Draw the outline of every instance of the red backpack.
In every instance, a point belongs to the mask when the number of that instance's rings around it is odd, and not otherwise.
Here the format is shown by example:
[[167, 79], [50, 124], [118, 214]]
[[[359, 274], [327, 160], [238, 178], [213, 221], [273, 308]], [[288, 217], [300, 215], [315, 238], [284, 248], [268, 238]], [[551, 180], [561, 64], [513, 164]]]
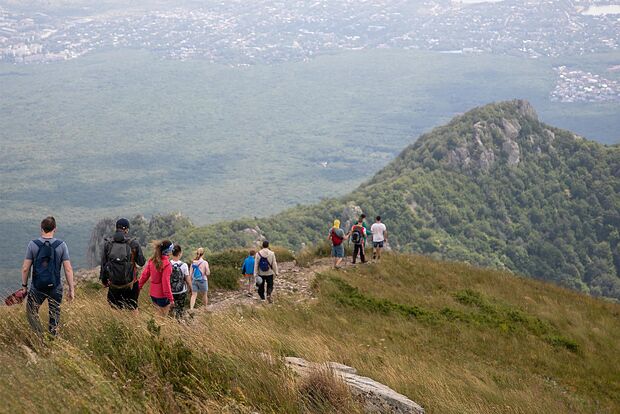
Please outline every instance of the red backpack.
[[343, 238], [337, 235], [333, 227], [331, 231], [331, 236], [332, 242], [334, 246], [338, 246], [342, 244], [343, 240]]

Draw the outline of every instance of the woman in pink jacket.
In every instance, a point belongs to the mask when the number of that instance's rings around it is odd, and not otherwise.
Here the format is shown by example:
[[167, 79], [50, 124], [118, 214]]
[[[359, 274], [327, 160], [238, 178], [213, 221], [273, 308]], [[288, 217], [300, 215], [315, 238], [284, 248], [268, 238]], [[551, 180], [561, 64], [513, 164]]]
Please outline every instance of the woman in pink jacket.
[[167, 316], [174, 302], [170, 283], [172, 268], [169, 257], [174, 247], [173, 243], [168, 240], [153, 242], [153, 255], [149, 260], [146, 265], [139, 280], [139, 286], [140, 290], [150, 278], [150, 294], [152, 301], [159, 313], [163, 316]]

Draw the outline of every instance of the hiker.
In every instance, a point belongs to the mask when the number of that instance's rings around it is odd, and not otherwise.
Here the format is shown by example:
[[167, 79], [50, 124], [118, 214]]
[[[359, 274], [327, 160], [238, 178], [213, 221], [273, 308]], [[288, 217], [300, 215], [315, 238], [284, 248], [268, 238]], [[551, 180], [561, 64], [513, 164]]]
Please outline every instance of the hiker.
[[366, 220], [366, 214], [361, 214], [360, 219], [361, 217], [362, 222], [362, 226], [363, 226], [365, 230], [364, 245], [365, 247], [367, 244], [367, 239], [370, 234], [371, 236], [371, 229]]
[[[26, 308], [28, 321], [31, 327], [37, 334], [42, 335], [43, 331], [39, 314], [39, 308], [46, 299], [48, 300], [49, 316], [48, 331], [51, 336], [57, 336], [60, 317], [60, 307], [63, 296], [63, 286], [61, 278], [61, 267], [64, 271], [68, 290], [68, 301], [74, 300], [74, 288], [73, 271], [69, 255], [68, 247], [64, 241], [55, 238], [56, 222], [54, 217], [50, 216], [41, 221], [41, 235], [38, 239], [32, 240], [28, 244], [22, 268], [22, 292], [27, 295], [27, 304]], [[29, 291], [28, 289], [28, 280], [32, 267], [32, 279]]]
[[242, 266], [242, 274], [247, 281], [247, 287], [248, 289], [247, 296], [252, 297], [253, 274], [254, 276], [255, 259], [254, 257], [257, 252], [253, 249], [249, 251], [249, 255], [245, 259]]
[[338, 269], [344, 257], [345, 251], [343, 242], [346, 238], [345, 232], [340, 227], [340, 220], [335, 219], [332, 227], [329, 232], [328, 239], [332, 244], [332, 248], [331, 250], [334, 261], [334, 269]]
[[194, 259], [192, 263], [192, 292], [190, 300], [190, 310], [194, 309], [198, 293], [202, 293], [203, 302], [205, 309], [208, 304], [208, 278], [210, 275], [210, 270], [208, 262], [203, 258], [204, 254], [204, 248], [201, 247], [196, 250]]
[[381, 252], [384, 247], [384, 243], [387, 243], [388, 233], [385, 225], [381, 221], [381, 217], [377, 215], [376, 221], [371, 227], [372, 238], [373, 246], [373, 261], [379, 261], [381, 258]]
[[258, 278], [259, 283], [257, 284], [258, 292], [261, 300], [265, 301], [265, 284], [266, 286], [266, 298], [269, 303], [272, 303], [272, 294], [274, 286], [274, 276], [278, 276], [278, 267], [275, 253], [269, 249], [269, 242], [265, 240], [262, 245], [262, 249], [256, 253], [255, 259], [254, 276]]
[[355, 225], [354, 224], [346, 237], [354, 244], [354, 250], [352, 259], [352, 263], [355, 265], [358, 254], [362, 263], [366, 263], [364, 242], [366, 234], [366, 230], [363, 225], [363, 220], [360, 215], [360, 217]]
[[181, 319], [184, 314], [186, 300], [188, 290], [191, 294], [192, 288], [192, 282], [189, 273], [189, 269], [187, 264], [181, 261], [183, 253], [180, 245], [174, 245], [170, 262], [172, 267], [170, 282], [175, 305], [172, 310], [173, 314], [177, 319]]
[[135, 239], [129, 237], [130, 222], [125, 218], [121, 218], [116, 223], [116, 230], [112, 238], [105, 240], [102, 254], [100, 276], [101, 283], [108, 288], [107, 300], [114, 309], [125, 309], [137, 311], [139, 291], [137, 280], [137, 266], [143, 267], [146, 261], [139, 242]]
[[174, 305], [174, 299], [171, 288], [171, 282], [172, 266], [168, 258], [172, 254], [174, 247], [173, 243], [167, 239], [163, 241], [155, 241], [152, 243], [153, 249], [153, 254], [146, 265], [139, 280], [139, 289], [142, 289], [145, 284], [149, 279], [151, 280], [149, 292], [153, 303], [156, 309], [161, 316], [167, 316], [170, 310]]

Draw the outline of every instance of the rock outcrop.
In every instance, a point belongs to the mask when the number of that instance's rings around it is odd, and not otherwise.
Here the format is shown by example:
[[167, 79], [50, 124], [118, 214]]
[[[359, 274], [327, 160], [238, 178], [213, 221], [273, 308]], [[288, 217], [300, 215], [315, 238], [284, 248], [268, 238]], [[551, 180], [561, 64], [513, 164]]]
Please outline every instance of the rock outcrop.
[[288, 367], [301, 376], [305, 376], [318, 369], [328, 369], [332, 371], [334, 375], [343, 381], [350, 389], [355, 398], [359, 400], [363, 403], [365, 412], [372, 413], [423, 414], [425, 410], [421, 406], [403, 395], [398, 393], [385, 385], [366, 377], [360, 376], [354, 368], [339, 363], [331, 362], [324, 364], [320, 364], [312, 363], [300, 358], [290, 357], [286, 357], [285, 361]]
[[352, 225], [355, 224], [363, 212], [362, 208], [360, 206], [352, 204], [348, 204], [343, 210], [341, 217], [341, 227], [346, 231], [351, 228]]

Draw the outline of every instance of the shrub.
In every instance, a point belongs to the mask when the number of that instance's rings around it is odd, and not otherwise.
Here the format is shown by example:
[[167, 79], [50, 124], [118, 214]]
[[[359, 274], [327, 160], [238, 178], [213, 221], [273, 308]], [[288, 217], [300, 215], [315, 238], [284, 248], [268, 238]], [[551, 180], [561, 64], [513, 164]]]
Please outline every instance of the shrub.
[[239, 288], [240, 268], [235, 267], [223, 266], [212, 266], [211, 271], [211, 275], [209, 279], [210, 286], [218, 289], [235, 290]]
[[317, 369], [312, 371], [305, 377], [301, 381], [298, 388], [305, 411], [313, 413], [350, 413], [361, 412], [354, 400], [348, 387], [339, 379], [334, 376], [333, 372], [328, 369]]

